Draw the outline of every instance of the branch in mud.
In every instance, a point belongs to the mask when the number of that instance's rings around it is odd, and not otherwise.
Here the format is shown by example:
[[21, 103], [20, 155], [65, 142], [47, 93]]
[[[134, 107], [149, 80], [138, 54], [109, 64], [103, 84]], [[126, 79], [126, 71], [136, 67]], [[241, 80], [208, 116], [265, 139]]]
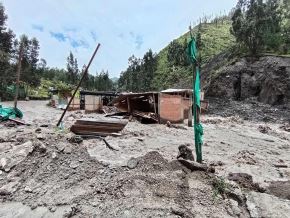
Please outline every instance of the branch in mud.
[[182, 159], [184, 158], [179, 158], [178, 161], [187, 168], [191, 170], [192, 171], [202, 171], [206, 172], [215, 173], [215, 168], [211, 166], [205, 165], [207, 164], [201, 164], [193, 161]]

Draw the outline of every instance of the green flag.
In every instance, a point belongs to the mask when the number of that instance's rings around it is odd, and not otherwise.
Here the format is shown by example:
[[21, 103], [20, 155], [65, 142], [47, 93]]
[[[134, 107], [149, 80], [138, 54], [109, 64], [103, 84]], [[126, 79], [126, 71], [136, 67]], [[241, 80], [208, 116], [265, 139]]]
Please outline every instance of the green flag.
[[194, 119], [194, 125], [195, 145], [197, 161], [198, 162], [202, 163], [202, 145], [203, 143], [202, 138], [203, 132], [203, 128], [198, 118], [201, 105], [200, 100], [200, 74], [198, 64], [198, 53], [195, 40], [192, 36], [191, 39], [188, 45], [188, 54], [190, 59], [192, 63], [195, 67], [194, 72], [195, 70], [195, 74], [193, 73], [194, 84], [193, 85], [193, 97], [194, 103], [193, 107]]

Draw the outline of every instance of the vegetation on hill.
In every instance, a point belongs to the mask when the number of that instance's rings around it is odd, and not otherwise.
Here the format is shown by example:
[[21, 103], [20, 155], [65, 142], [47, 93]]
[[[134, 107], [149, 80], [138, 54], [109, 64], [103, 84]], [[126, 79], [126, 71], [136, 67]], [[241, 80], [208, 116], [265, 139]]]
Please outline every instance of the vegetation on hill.
[[[178, 88], [191, 88], [192, 84], [192, 68], [187, 60], [186, 64], [178, 62], [172, 64], [170, 58], [177, 51], [171, 48], [174, 44], [178, 44], [183, 47], [183, 55], [187, 56], [186, 52], [188, 40], [190, 37], [189, 31], [179, 38], [174, 40], [157, 55], [158, 62], [157, 67], [154, 78], [154, 88], [157, 90], [173, 87]], [[199, 36], [199, 49], [201, 61], [202, 64], [206, 64], [210, 60], [216, 55], [226, 50], [231, 48], [234, 44], [234, 37], [230, 33], [231, 22], [228, 17], [225, 16], [208, 23], [201, 23], [197, 26], [192, 31], [194, 35]]]

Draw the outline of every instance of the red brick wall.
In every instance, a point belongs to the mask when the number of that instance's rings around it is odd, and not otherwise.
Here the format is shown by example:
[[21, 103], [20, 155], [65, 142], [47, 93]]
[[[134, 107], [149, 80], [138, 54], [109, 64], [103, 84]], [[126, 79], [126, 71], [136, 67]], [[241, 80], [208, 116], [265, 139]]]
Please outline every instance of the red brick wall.
[[176, 123], [183, 122], [184, 118], [184, 105], [182, 96], [176, 95], [159, 94], [160, 99], [159, 102], [160, 102], [159, 109], [160, 120], [163, 124], [164, 123], [167, 121], [171, 121], [169, 122]]

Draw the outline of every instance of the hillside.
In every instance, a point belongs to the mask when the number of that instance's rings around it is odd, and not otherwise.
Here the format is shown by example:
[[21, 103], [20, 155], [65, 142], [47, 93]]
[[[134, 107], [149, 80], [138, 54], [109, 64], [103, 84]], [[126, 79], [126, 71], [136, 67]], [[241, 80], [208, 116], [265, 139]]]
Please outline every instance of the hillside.
[[[200, 52], [202, 60], [203, 65], [207, 63], [216, 55], [222, 52], [227, 50], [235, 44], [234, 38], [230, 32], [231, 22], [228, 20], [224, 20], [214, 23], [204, 23], [197, 26], [193, 28], [193, 34], [196, 35], [199, 29], [201, 34], [201, 40], [202, 42]], [[186, 88], [191, 87], [192, 81], [191, 77], [192, 73], [191, 66], [175, 66], [171, 67], [168, 62], [167, 58], [169, 45], [162, 50], [158, 53], [157, 58], [157, 71], [154, 78], [154, 88], [159, 90], [171, 87], [181, 87]], [[180, 37], [174, 40], [180, 44], [183, 44], [189, 40], [190, 38], [189, 32], [187, 32]]]

